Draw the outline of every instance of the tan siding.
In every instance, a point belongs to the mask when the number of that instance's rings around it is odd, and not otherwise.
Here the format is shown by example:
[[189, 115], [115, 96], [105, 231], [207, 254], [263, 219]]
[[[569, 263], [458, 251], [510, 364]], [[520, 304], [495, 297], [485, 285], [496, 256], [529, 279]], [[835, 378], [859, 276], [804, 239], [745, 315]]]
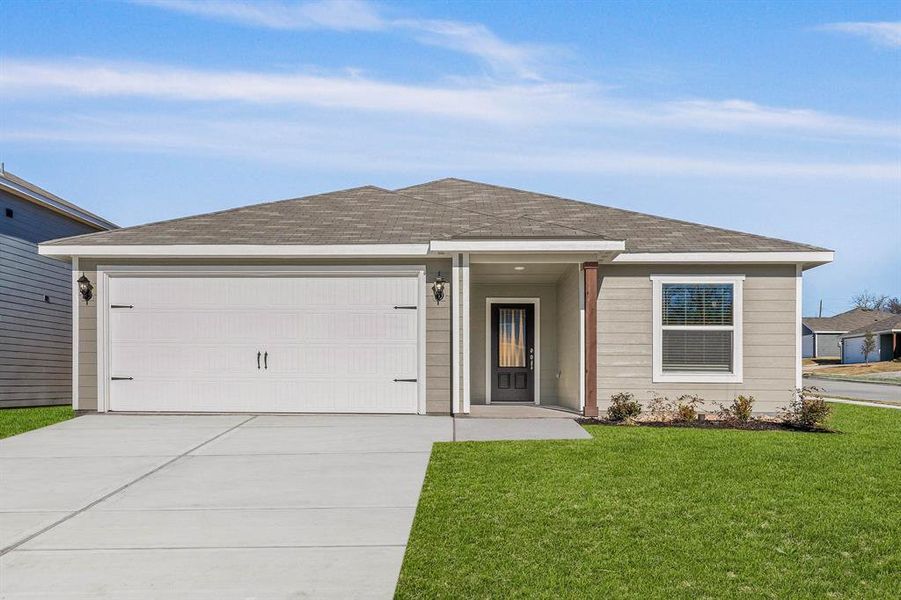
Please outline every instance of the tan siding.
[[[634, 393], [640, 399], [648, 399], [654, 392], [674, 398], [682, 394], [700, 394], [707, 402], [705, 410], [715, 410], [715, 402], [729, 403], [737, 394], [751, 394], [756, 398], [756, 411], [772, 413], [789, 401], [795, 384], [796, 319], [795, 308], [795, 269], [793, 265], [758, 266], [672, 266], [650, 265], [622, 266], [600, 265], [601, 282], [598, 303], [598, 400], [601, 411], [606, 410], [611, 394], [625, 391]], [[652, 384], [652, 274], [745, 274], [743, 305], [744, 382], [739, 384], [679, 383]]]
[[557, 283], [557, 369], [559, 376], [556, 381], [556, 400], [559, 405], [575, 410], [579, 410], [580, 404], [581, 371], [580, 367], [581, 345], [580, 337], [581, 325], [580, 298], [580, 284], [581, 270], [578, 265], [571, 265]]
[[[426, 346], [426, 408], [429, 413], [447, 414], [450, 410], [450, 337], [451, 333], [450, 306], [446, 301], [437, 306], [430, 288], [440, 269], [447, 280], [451, 261], [434, 259], [382, 260], [278, 260], [207, 260], [143, 259], [121, 260], [103, 259], [99, 260], [81, 259], [80, 267], [96, 285], [96, 265], [199, 265], [203, 266], [242, 265], [278, 265], [282, 266], [297, 265], [418, 265], [425, 264], [427, 268], [425, 288], [427, 341]], [[82, 303], [79, 310], [79, 408], [83, 410], [96, 410], [97, 404], [96, 366], [97, 360], [96, 330], [97, 324], [96, 301], [86, 306]]]

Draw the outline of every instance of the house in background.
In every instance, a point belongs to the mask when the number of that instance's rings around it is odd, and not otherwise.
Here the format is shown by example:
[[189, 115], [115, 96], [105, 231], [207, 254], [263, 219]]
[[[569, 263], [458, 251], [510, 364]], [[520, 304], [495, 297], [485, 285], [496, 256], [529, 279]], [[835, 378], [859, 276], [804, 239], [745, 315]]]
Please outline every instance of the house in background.
[[[891, 315], [889, 317], [848, 332], [841, 336], [842, 363], [851, 364], [868, 362], [888, 361], [901, 358], [901, 315]], [[876, 342], [874, 351], [867, 357], [863, 350], [863, 344], [867, 332], [873, 333]]]
[[890, 312], [856, 308], [830, 317], [807, 317], [802, 320], [802, 357], [807, 358], [842, 358], [841, 337], [850, 331], [867, 326], [892, 316]]
[[72, 323], [73, 273], [70, 266], [39, 255], [36, 244], [54, 238], [108, 230], [117, 227], [108, 221], [0, 168], [0, 407], [67, 404], [72, 401]]
[[754, 395], [758, 412], [773, 412], [788, 403], [801, 383], [801, 296], [803, 271], [833, 261], [832, 250], [520, 190], [455, 179], [445, 179], [396, 190], [368, 186], [41, 243], [40, 253], [70, 262], [97, 287], [94, 300], [78, 303], [76, 409], [89, 411], [402, 413], [465, 414], [475, 405], [533, 404], [594, 416], [607, 408], [611, 395], [630, 391], [642, 402], [654, 395], [699, 394], [709, 403], [732, 401], [737, 394]]

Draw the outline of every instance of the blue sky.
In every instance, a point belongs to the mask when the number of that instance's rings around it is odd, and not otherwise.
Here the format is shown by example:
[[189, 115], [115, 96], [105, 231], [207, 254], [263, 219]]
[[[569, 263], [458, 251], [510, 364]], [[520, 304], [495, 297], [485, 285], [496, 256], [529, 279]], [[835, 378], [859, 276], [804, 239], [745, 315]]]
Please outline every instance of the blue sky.
[[894, 2], [538, 3], [522, 2], [277, 2], [154, 0], [127, 2], [39, 2], [6, 0], [0, 33], [0, 156], [9, 170], [123, 225], [372, 183], [391, 188], [447, 176], [469, 178], [826, 246], [837, 250], [836, 262], [805, 275], [805, 314], [812, 314], [821, 298], [827, 315], [847, 308], [849, 298], [861, 289], [901, 296], [901, 4]]

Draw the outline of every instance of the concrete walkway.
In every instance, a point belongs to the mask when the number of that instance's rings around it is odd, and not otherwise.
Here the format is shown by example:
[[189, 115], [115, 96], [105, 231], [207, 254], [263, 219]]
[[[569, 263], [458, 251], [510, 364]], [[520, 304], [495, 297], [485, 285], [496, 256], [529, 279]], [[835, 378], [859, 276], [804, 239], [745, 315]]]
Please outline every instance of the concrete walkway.
[[433, 442], [457, 439], [532, 439], [589, 436], [570, 419], [492, 419], [407, 416], [195, 416], [91, 415], [0, 441], [0, 596], [4, 598], [170, 598], [191, 599], [270, 598], [389, 598], [393, 595]]

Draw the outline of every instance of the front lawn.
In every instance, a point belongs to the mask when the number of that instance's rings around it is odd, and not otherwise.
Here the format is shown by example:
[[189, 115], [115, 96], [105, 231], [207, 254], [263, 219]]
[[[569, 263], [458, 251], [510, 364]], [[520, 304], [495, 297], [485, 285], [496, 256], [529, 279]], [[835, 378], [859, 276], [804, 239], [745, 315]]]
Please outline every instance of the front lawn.
[[833, 425], [841, 434], [602, 426], [588, 426], [592, 441], [459, 443], [435, 444], [396, 593], [402, 598], [500, 598], [519, 597], [704, 598], [901, 597], [901, 411], [834, 404]]
[[50, 406], [45, 407], [11, 408], [0, 409], [0, 440], [27, 431], [46, 426], [75, 417], [71, 406]]

